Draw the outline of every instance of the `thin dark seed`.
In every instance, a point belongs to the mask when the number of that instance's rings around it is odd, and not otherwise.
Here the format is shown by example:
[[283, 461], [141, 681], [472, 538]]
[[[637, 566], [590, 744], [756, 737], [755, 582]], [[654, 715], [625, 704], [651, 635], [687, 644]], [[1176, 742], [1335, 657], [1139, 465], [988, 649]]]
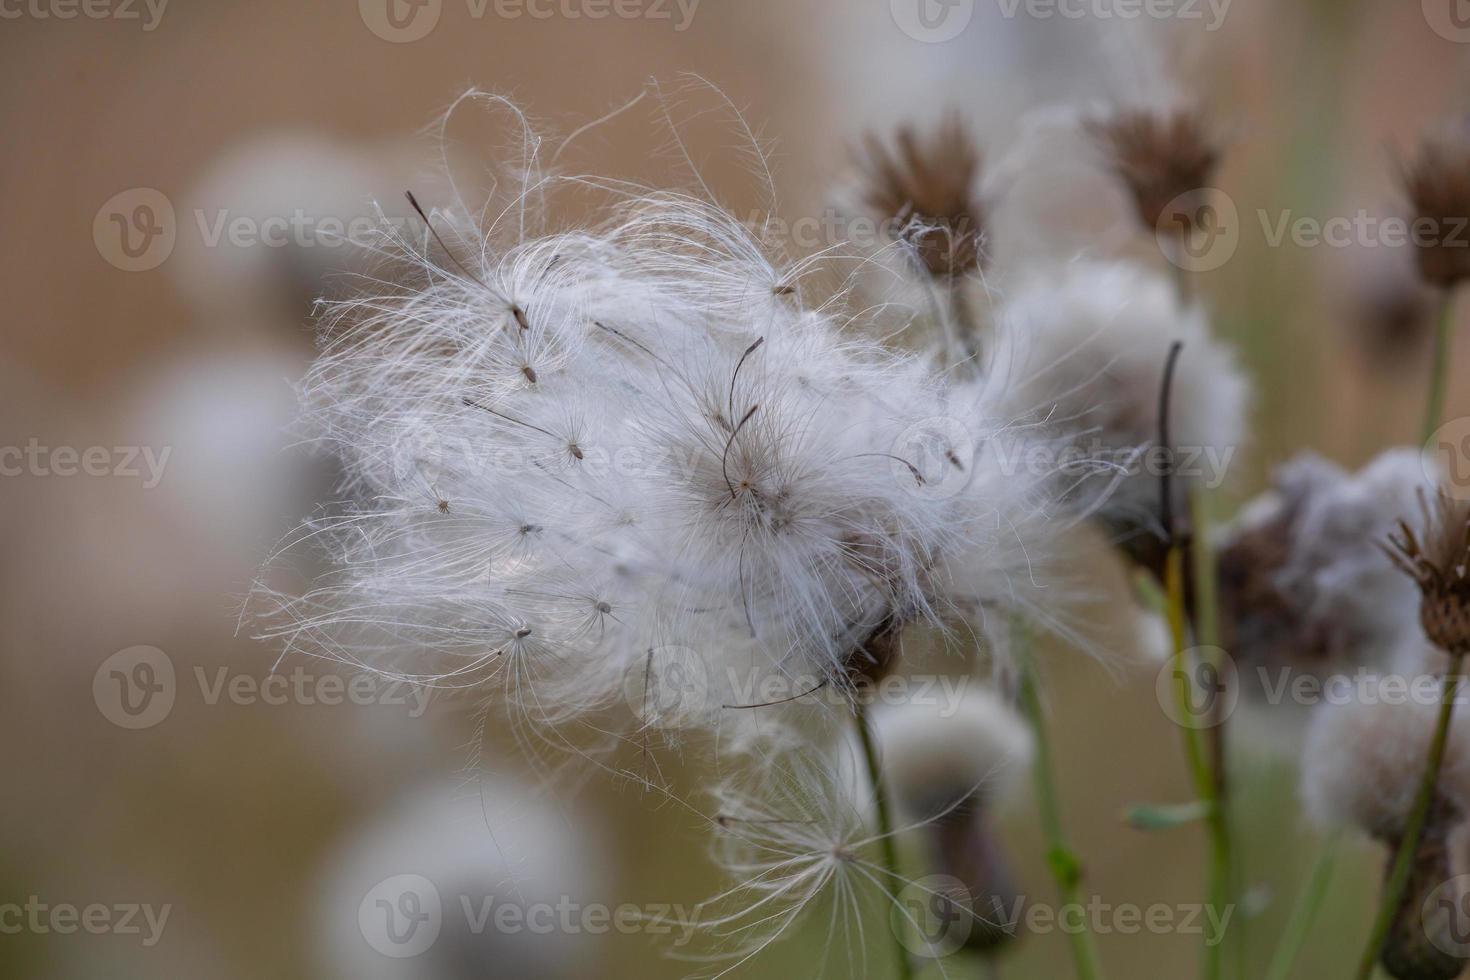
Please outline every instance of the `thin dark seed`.
[[722, 456], [722, 474], [726, 480], [727, 486], [733, 499], [738, 496], [728, 473], [728, 461], [729, 453], [735, 439], [741, 430], [759, 408], [758, 404], [752, 406], [744, 415], [731, 432]]
[[736, 382], [741, 369], [748, 357], [764, 344], [765, 339], [763, 335], [750, 345], [741, 356], [732, 374], [728, 398], [728, 407], [729, 415], [733, 417], [734, 413], [734, 401]]
[[429, 232], [454, 264], [469, 278], [483, 288], [489, 290], [489, 286], [467, 268], [442, 239], [425, 212], [411, 191], [406, 190], [405, 195], [413, 208], [425, 224]]
[[722, 709], [741, 710], [773, 706], [788, 703], [812, 695], [826, 686], [828, 680], [824, 679], [808, 690], [795, 695], [780, 699], [762, 703], [740, 705], [732, 704], [723, 704]]

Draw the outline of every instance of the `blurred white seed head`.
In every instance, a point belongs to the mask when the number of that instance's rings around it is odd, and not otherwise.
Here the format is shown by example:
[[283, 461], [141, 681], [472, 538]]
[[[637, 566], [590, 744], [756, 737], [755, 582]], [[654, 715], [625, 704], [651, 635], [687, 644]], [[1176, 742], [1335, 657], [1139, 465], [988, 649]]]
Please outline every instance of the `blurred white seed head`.
[[1300, 453], [1275, 471], [1273, 488], [1250, 503], [1234, 523], [1221, 531], [1217, 548], [1224, 644], [1250, 676], [1285, 668], [1322, 677], [1359, 668], [1383, 668], [1389, 655], [1419, 633], [1419, 593], [1413, 582], [1396, 569], [1383, 546], [1398, 520], [1417, 511], [1419, 494], [1432, 489], [1424, 456], [1415, 448], [1403, 447], [1387, 450], [1354, 474], [1312, 453]]
[[490, 975], [571, 978], [589, 975], [592, 953], [586, 932], [495, 927], [502, 906], [516, 906], [533, 922], [533, 907], [608, 902], [606, 874], [596, 835], [576, 814], [562, 810], [530, 784], [514, 776], [484, 774], [471, 781], [439, 780], [408, 789], [347, 833], [319, 873], [312, 933], [321, 974], [345, 980], [466, 980]]
[[1075, 498], [1095, 511], [1125, 549], [1141, 549], [1161, 537], [1159, 464], [1146, 454], [1158, 444], [1160, 391], [1171, 343], [1183, 342], [1174, 378], [1169, 417], [1175, 460], [1176, 513], [1182, 514], [1189, 488], [1223, 483], [1245, 439], [1250, 389], [1232, 350], [1211, 336], [1203, 309], [1182, 303], [1172, 282], [1152, 270], [1122, 262], [1083, 261], [1034, 280], [1017, 290], [1001, 310], [998, 342], [991, 359], [992, 377], [1013, 401], [1015, 413], [1069, 439], [1082, 463], [1073, 469]]
[[[1401, 696], [1380, 683], [1365, 687], [1366, 696], [1318, 707], [1309, 726], [1302, 765], [1301, 790], [1307, 815], [1320, 826], [1354, 828], [1383, 841], [1396, 842], [1408, 817], [1424, 769], [1439, 708], [1431, 699]], [[1453, 722], [1438, 785], [1438, 799], [1461, 819], [1470, 811], [1470, 723], [1457, 716]]]
[[998, 695], [975, 684], [967, 684], [954, 703], [904, 703], [873, 712], [882, 754], [884, 774], [904, 808], [915, 817], [931, 817], [961, 801], [986, 809], [1003, 804], [1028, 774], [1034, 751], [1033, 736], [1024, 719]]
[[[527, 130], [524, 158], [501, 183], [511, 193], [490, 208], [426, 212], [431, 228], [412, 238], [389, 230], [379, 248], [392, 273], [364, 281], [361, 294], [328, 305], [324, 348], [305, 385], [314, 435], [344, 461], [350, 505], [304, 528], [301, 539], [325, 547], [337, 571], [301, 597], [273, 596], [270, 631], [294, 649], [445, 687], [496, 687], [542, 730], [627, 701], [629, 678], [667, 690], [655, 673], [674, 670], [686, 682], [683, 725], [716, 726], [741, 699], [730, 678], [758, 669], [780, 677], [814, 675], [842, 684], [851, 654], [873, 636], [919, 620], [987, 619], [986, 611], [1005, 607], [1042, 612], [1040, 562], [1053, 532], [1050, 473], [1016, 472], [997, 444], [1010, 422], [994, 385], [951, 386], [932, 377], [925, 362], [866, 339], [838, 300], [807, 308], [787, 273], [734, 216], [697, 198], [583, 178], [554, 180], [538, 164], [541, 142]], [[582, 193], [594, 186], [612, 200], [601, 221], [542, 235], [540, 200], [568, 185]]]

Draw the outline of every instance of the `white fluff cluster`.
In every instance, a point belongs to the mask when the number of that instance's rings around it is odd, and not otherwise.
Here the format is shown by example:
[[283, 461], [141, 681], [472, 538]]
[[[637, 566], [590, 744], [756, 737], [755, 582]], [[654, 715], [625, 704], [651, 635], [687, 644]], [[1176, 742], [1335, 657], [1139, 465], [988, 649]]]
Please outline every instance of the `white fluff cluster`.
[[[1314, 715], [1308, 731], [1302, 765], [1301, 792], [1306, 812], [1313, 821], [1325, 827], [1353, 827], [1381, 840], [1396, 841], [1408, 816], [1423, 773], [1439, 709], [1431, 698], [1405, 695], [1402, 689], [1378, 683], [1369, 687], [1369, 696], [1322, 706]], [[1470, 724], [1457, 714], [1453, 721], [1438, 785], [1439, 796], [1462, 814], [1470, 813]]]
[[[511, 775], [482, 775], [474, 784], [442, 779], [409, 789], [363, 821], [336, 846], [318, 875], [312, 932], [320, 976], [350, 980], [468, 980], [493, 975], [570, 980], [590, 974], [595, 951], [587, 934], [547, 928], [539, 910], [608, 899], [596, 833], [574, 814], [560, 810], [533, 785]], [[517, 928], [496, 928], [504, 906], [514, 906], [530, 917]]]
[[1417, 512], [1420, 495], [1433, 490], [1432, 465], [1417, 448], [1403, 447], [1386, 450], [1355, 474], [1310, 452], [1299, 454], [1276, 470], [1273, 489], [1250, 503], [1233, 525], [1222, 530], [1220, 545], [1221, 595], [1232, 652], [1240, 662], [1254, 666], [1287, 667], [1325, 672], [1386, 665], [1389, 654], [1419, 634], [1419, 592], [1412, 580], [1396, 569], [1382, 546], [1399, 521]]
[[1027, 776], [1034, 753], [1034, 739], [1026, 722], [1008, 703], [991, 691], [969, 683], [953, 703], [905, 703], [874, 712], [885, 775], [899, 801], [916, 817], [931, 816], [958, 802], [979, 799], [986, 808], [1003, 802]]
[[[329, 306], [325, 346], [305, 385], [317, 432], [343, 460], [354, 505], [309, 526], [304, 536], [326, 546], [337, 572], [301, 598], [281, 601], [273, 631], [296, 649], [444, 687], [497, 686], [541, 730], [613, 705], [678, 693], [680, 725], [715, 726], [739, 698], [729, 679], [754, 672], [843, 682], [848, 659], [869, 639], [918, 620], [982, 619], [992, 606], [1031, 607], [1034, 562], [1045, 551], [1049, 474], [1016, 472], [998, 446], [1011, 418], [994, 385], [951, 386], [933, 378], [925, 362], [867, 339], [836, 303], [805, 307], [790, 272], [766, 256], [756, 235], [725, 211], [686, 194], [632, 192], [624, 185], [545, 178], [528, 167], [509, 203], [472, 223], [461, 212], [428, 215], [434, 229], [415, 242], [392, 234], [382, 247], [399, 265], [353, 298]], [[538, 234], [538, 200], [565, 183], [612, 195], [608, 218], [578, 229]]]
[[1068, 437], [1083, 461], [1106, 461], [1114, 465], [1083, 480], [1078, 493], [1091, 504], [1103, 503], [1097, 515], [1113, 529], [1159, 532], [1159, 467], [1147, 467], [1145, 454], [1158, 443], [1160, 391], [1171, 343], [1183, 343], [1174, 378], [1170, 409], [1170, 440], [1177, 453], [1175, 479], [1182, 514], [1183, 495], [1191, 485], [1214, 486], [1226, 478], [1235, 453], [1245, 441], [1250, 388], [1231, 349], [1212, 337], [1203, 309], [1183, 303], [1171, 281], [1151, 269], [1122, 262], [1083, 261], [1025, 283], [1002, 307], [997, 345], [991, 356], [991, 374], [1007, 393], [1015, 413], [1040, 412], [1031, 418]]

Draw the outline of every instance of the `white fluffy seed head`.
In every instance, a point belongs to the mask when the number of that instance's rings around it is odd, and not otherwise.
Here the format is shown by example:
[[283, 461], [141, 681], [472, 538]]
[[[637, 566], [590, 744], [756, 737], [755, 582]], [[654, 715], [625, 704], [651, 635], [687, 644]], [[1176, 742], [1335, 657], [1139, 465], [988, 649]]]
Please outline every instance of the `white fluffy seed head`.
[[[1321, 827], [1353, 827], [1381, 840], [1395, 841], [1402, 832], [1423, 774], [1439, 709], [1432, 699], [1405, 695], [1400, 687], [1387, 687], [1381, 681], [1364, 686], [1366, 696], [1318, 707], [1309, 726], [1302, 763], [1301, 792], [1307, 815]], [[1458, 716], [1453, 722], [1438, 785], [1439, 797], [1462, 814], [1470, 811], [1470, 723]]]
[[910, 702], [874, 711], [885, 776], [905, 809], [916, 817], [932, 816], [961, 801], [989, 808], [1003, 803], [1027, 776], [1034, 752], [1033, 736], [1024, 719], [996, 693], [970, 683], [953, 702], [940, 698], [933, 703]]
[[592, 950], [584, 937], [533, 930], [476, 929], [476, 917], [487, 908], [492, 916], [501, 905], [556, 908], [560, 902], [590, 903], [606, 897], [596, 834], [572, 813], [560, 810], [533, 785], [510, 775], [482, 775], [469, 785], [457, 780], [436, 781], [412, 788], [352, 829], [331, 855], [318, 876], [314, 935], [320, 975], [345, 980], [372, 977], [382, 980], [462, 980], [494, 974], [571, 979], [589, 974]]
[[1037, 611], [1038, 563], [1051, 533], [1049, 474], [1018, 471], [996, 446], [1011, 421], [992, 385], [952, 386], [932, 377], [924, 362], [866, 339], [837, 302], [807, 309], [752, 234], [732, 214], [680, 194], [631, 195], [620, 186], [605, 220], [580, 229], [536, 235], [532, 203], [558, 185], [531, 167], [517, 179], [524, 192], [480, 227], [457, 212], [429, 215], [438, 237], [387, 235], [382, 247], [394, 267], [360, 295], [329, 306], [324, 350], [305, 384], [314, 432], [344, 461], [352, 503], [341, 514], [310, 524], [302, 536], [325, 546], [337, 571], [302, 598], [279, 598], [272, 630], [298, 649], [446, 687], [496, 686], [533, 719], [554, 725], [617, 704], [655, 668], [679, 672], [695, 689], [681, 716], [686, 724], [717, 725], [736, 696], [729, 669], [842, 680], [846, 658], [879, 624], [969, 616], [1004, 607]]
[[1273, 489], [1248, 505], [1234, 524], [1222, 530], [1217, 547], [1225, 643], [1241, 668], [1306, 671], [1318, 676], [1385, 667], [1388, 655], [1419, 634], [1419, 595], [1414, 583], [1395, 568], [1382, 546], [1399, 519], [1417, 512], [1419, 495], [1433, 489], [1432, 466], [1418, 449], [1405, 447], [1387, 450], [1355, 474], [1310, 453], [1301, 453], [1276, 470]]
[[991, 358], [992, 376], [1013, 401], [1017, 414], [1041, 412], [1034, 420], [1067, 437], [1085, 460], [1111, 464], [1078, 483], [1078, 496], [1101, 506], [1097, 516], [1114, 529], [1159, 534], [1160, 467], [1147, 464], [1146, 452], [1158, 443], [1160, 391], [1171, 343], [1183, 342], [1174, 378], [1169, 417], [1171, 442], [1178, 455], [1175, 479], [1181, 514], [1185, 492], [1193, 485], [1213, 486], [1224, 480], [1245, 439], [1250, 388], [1231, 349], [1212, 338], [1203, 309], [1182, 303], [1172, 282], [1152, 270], [1122, 262], [1082, 261], [1023, 285], [1002, 307], [998, 342]]

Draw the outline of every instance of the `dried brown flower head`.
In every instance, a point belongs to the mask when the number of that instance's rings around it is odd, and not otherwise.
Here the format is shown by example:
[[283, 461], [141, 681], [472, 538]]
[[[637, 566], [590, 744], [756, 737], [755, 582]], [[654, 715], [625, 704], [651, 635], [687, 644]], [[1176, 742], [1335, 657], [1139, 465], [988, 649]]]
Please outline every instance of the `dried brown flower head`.
[[985, 209], [976, 189], [982, 158], [959, 117], [951, 114], [925, 139], [908, 125], [898, 129], [891, 149], [870, 133], [865, 139], [865, 152], [859, 156], [864, 203], [891, 225], [895, 237], [912, 247], [919, 262], [933, 277], [948, 279], [973, 273], [986, 265], [983, 240]]
[[1400, 569], [1414, 579], [1421, 591], [1420, 619], [1426, 634], [1432, 642], [1453, 656], [1470, 653], [1470, 501], [1459, 500], [1441, 489], [1431, 502], [1421, 494], [1422, 524], [1418, 532], [1401, 519], [1398, 532], [1390, 537], [1388, 552]]
[[1403, 168], [1402, 180], [1414, 212], [1413, 238], [1421, 277], [1431, 284], [1449, 287], [1470, 275], [1470, 183], [1470, 126], [1463, 122], [1443, 127], [1424, 135], [1414, 161]]
[[1139, 221], [1150, 232], [1166, 229], [1181, 234], [1194, 228], [1197, 209], [1196, 197], [1209, 185], [1221, 158], [1220, 149], [1208, 133], [1201, 113], [1183, 108], [1171, 110], [1123, 109], [1108, 118], [1089, 121], [1084, 127], [1106, 154], [1109, 164], [1131, 193]]

